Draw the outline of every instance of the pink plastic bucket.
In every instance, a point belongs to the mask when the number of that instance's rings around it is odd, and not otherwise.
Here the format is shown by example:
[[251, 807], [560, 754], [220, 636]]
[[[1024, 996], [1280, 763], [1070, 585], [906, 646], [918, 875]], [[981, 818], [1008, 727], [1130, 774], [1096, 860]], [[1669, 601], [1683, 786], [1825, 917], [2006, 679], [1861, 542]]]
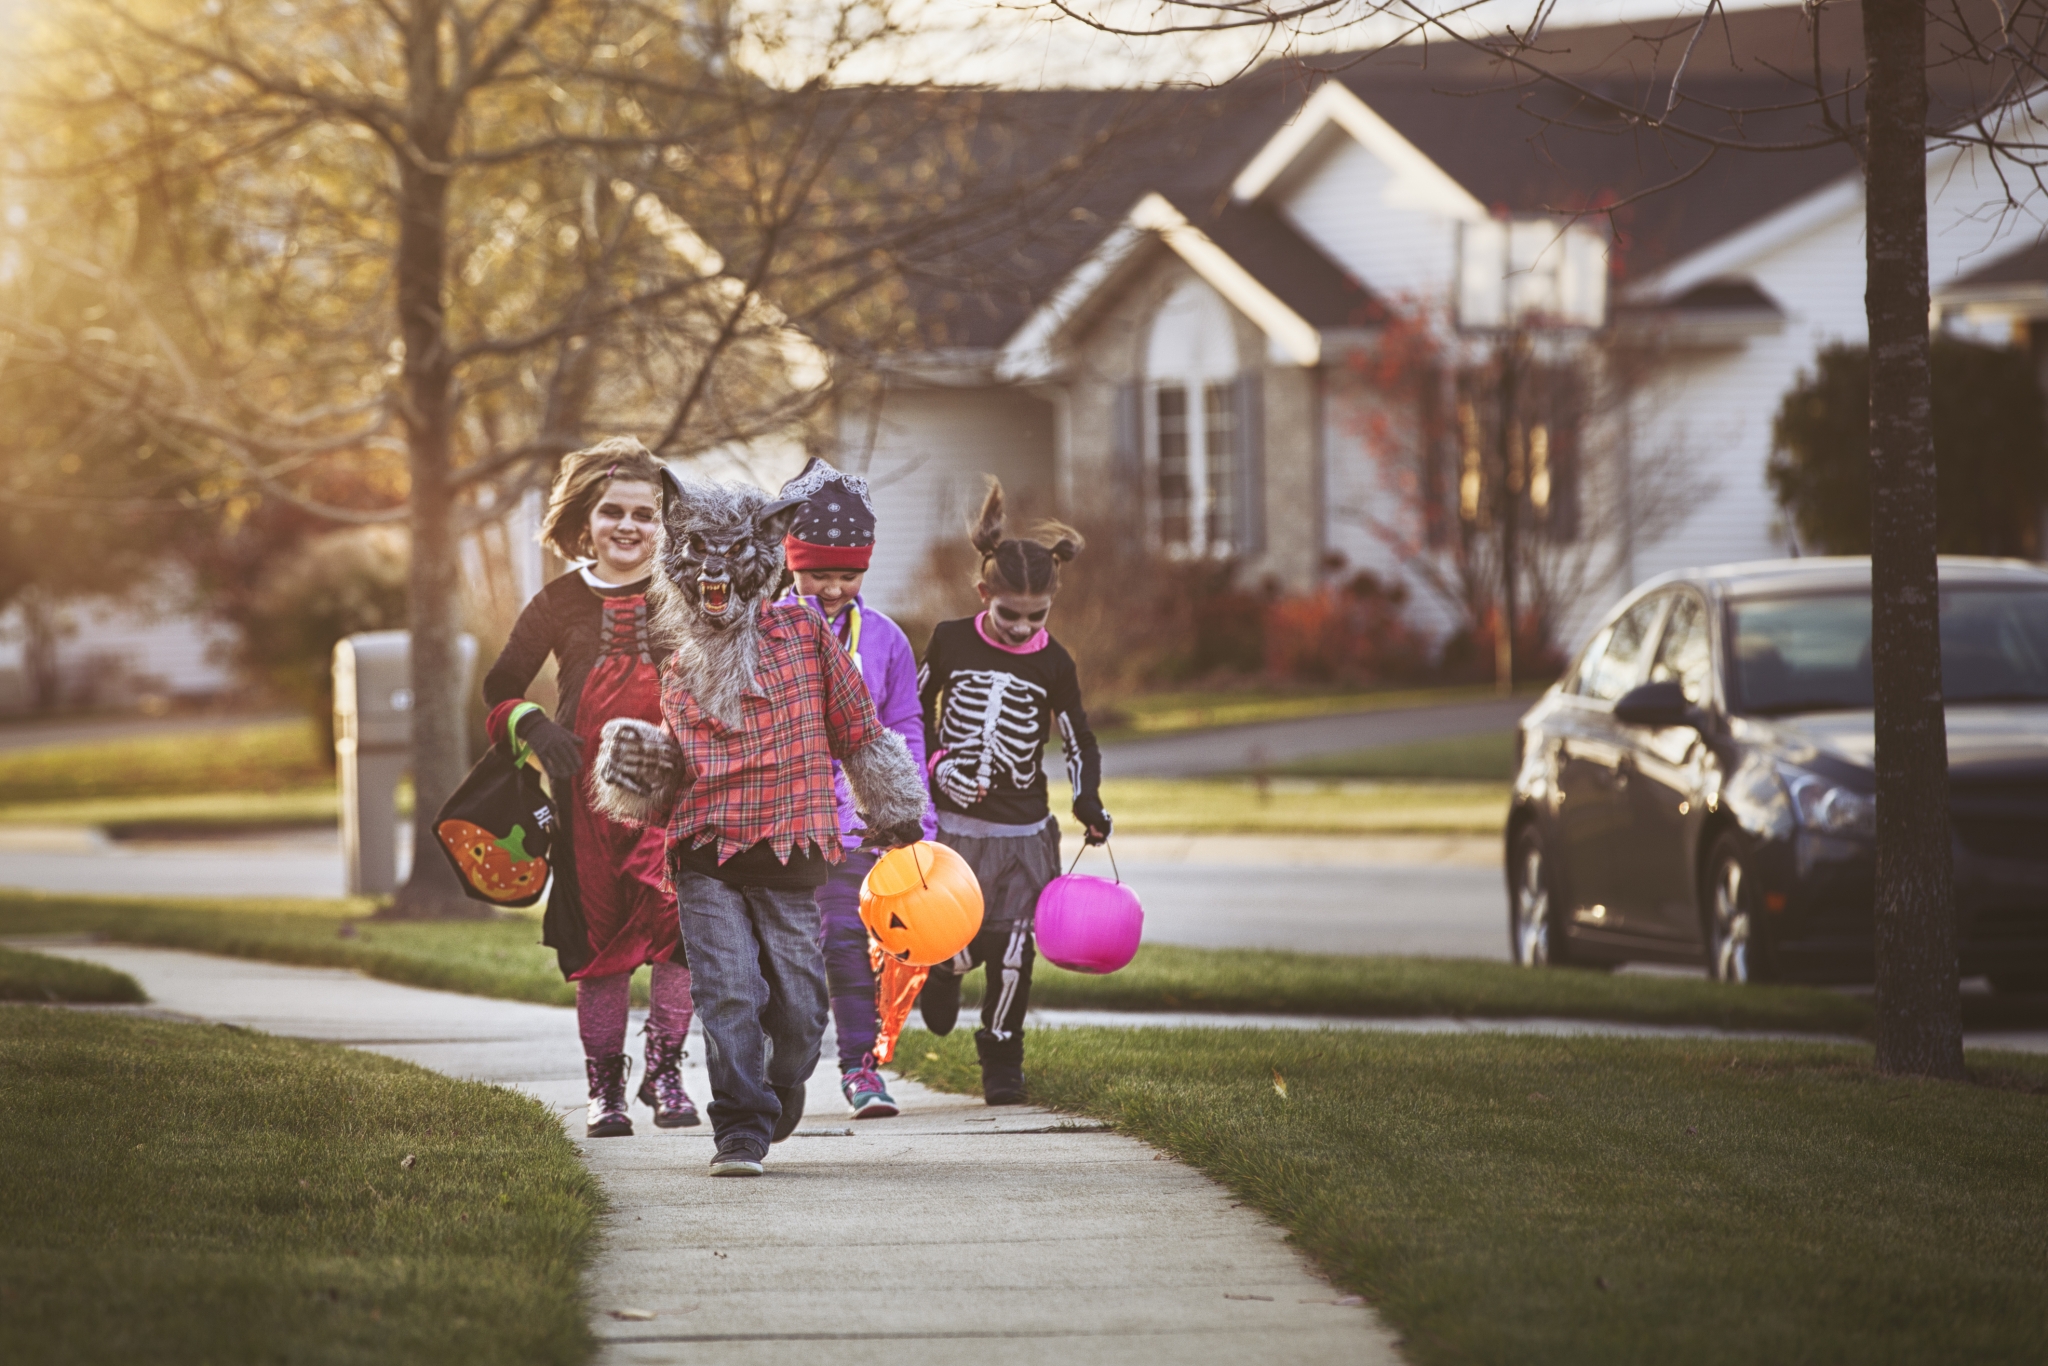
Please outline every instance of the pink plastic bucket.
[[1036, 907], [1036, 933], [1038, 953], [1063, 969], [1093, 974], [1110, 974], [1127, 965], [1135, 955], [1142, 935], [1143, 912], [1139, 898], [1131, 888], [1117, 881], [1070, 873], [1053, 879], [1042, 891]]

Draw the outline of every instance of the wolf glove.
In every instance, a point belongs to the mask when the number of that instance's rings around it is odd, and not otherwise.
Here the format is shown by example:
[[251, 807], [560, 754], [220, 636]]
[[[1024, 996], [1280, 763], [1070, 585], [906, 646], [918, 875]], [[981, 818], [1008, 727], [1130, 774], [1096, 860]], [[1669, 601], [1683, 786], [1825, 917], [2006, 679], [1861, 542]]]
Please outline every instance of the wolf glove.
[[606, 723], [601, 732], [592, 794], [598, 810], [620, 822], [644, 826], [664, 824], [670, 817], [677, 793], [685, 782], [685, 761], [680, 747], [663, 728], [632, 718], [618, 718]]

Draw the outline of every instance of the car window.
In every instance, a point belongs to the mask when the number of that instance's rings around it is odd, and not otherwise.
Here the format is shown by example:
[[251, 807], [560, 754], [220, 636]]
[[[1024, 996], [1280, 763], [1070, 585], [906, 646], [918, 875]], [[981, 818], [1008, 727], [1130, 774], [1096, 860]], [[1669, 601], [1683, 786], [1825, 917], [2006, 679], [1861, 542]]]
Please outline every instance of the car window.
[[1604, 647], [1596, 653], [1589, 650], [1583, 672], [1581, 695], [1604, 701], [1613, 701], [1634, 686], [1641, 671], [1642, 656], [1652, 629], [1671, 596], [1664, 594], [1641, 600], [1614, 622], [1607, 632]]
[[1590, 696], [1589, 688], [1613, 632], [1613, 625], [1609, 624], [1596, 633], [1580, 656], [1563, 688], [1566, 693], [1581, 696]]
[[1667, 622], [1648, 676], [1650, 682], [1679, 682], [1688, 702], [1703, 706], [1708, 698], [1711, 661], [1707, 616], [1703, 602], [1689, 593], [1678, 596]]
[[[1869, 595], [1838, 593], [1750, 600], [1737, 605], [1734, 614], [1736, 706], [1749, 715], [1780, 715], [1829, 710], [1866, 710], [1874, 703]], [[1943, 694], [1945, 703], [2048, 701], [2048, 593], [2033, 587], [1968, 586], [1942, 590], [1939, 600]]]

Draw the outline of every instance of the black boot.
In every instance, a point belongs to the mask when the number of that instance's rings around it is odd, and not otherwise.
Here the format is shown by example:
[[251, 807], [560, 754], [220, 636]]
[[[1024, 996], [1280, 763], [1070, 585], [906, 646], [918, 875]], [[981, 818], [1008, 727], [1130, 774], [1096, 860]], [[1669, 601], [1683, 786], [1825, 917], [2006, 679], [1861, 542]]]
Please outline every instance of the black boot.
[[671, 1128], [696, 1126], [701, 1122], [697, 1110], [685, 1091], [680, 1074], [680, 1062], [685, 1055], [684, 1036], [664, 1033], [649, 1026], [646, 1031], [645, 1067], [637, 1098], [654, 1110], [656, 1127]]
[[957, 1021], [961, 998], [961, 976], [935, 968], [928, 976], [918, 999], [920, 1015], [927, 1030], [941, 1037], [949, 1035]]
[[586, 1136], [592, 1138], [632, 1135], [633, 1127], [627, 1105], [627, 1076], [631, 1058], [622, 1053], [605, 1057], [588, 1057], [586, 1061], [589, 1096]]
[[806, 1088], [802, 1083], [787, 1087], [770, 1084], [780, 1106], [780, 1113], [772, 1133], [771, 1143], [783, 1142], [794, 1133], [804, 1114], [806, 1097]]
[[1026, 1082], [1022, 1066], [1023, 1042], [1021, 1034], [999, 1039], [985, 1028], [975, 1035], [982, 1075], [985, 1102], [991, 1106], [1023, 1104], [1027, 1101]]

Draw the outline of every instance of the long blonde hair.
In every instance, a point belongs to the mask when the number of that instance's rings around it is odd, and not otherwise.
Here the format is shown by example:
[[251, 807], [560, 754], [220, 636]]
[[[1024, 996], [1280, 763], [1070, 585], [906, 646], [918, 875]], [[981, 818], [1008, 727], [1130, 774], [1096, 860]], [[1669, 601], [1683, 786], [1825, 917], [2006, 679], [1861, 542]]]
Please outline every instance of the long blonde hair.
[[589, 558], [594, 551], [589, 542], [588, 527], [591, 512], [608, 486], [616, 480], [651, 483], [659, 492], [661, 465], [638, 439], [617, 436], [564, 457], [550, 492], [538, 539], [554, 548], [567, 560]]

